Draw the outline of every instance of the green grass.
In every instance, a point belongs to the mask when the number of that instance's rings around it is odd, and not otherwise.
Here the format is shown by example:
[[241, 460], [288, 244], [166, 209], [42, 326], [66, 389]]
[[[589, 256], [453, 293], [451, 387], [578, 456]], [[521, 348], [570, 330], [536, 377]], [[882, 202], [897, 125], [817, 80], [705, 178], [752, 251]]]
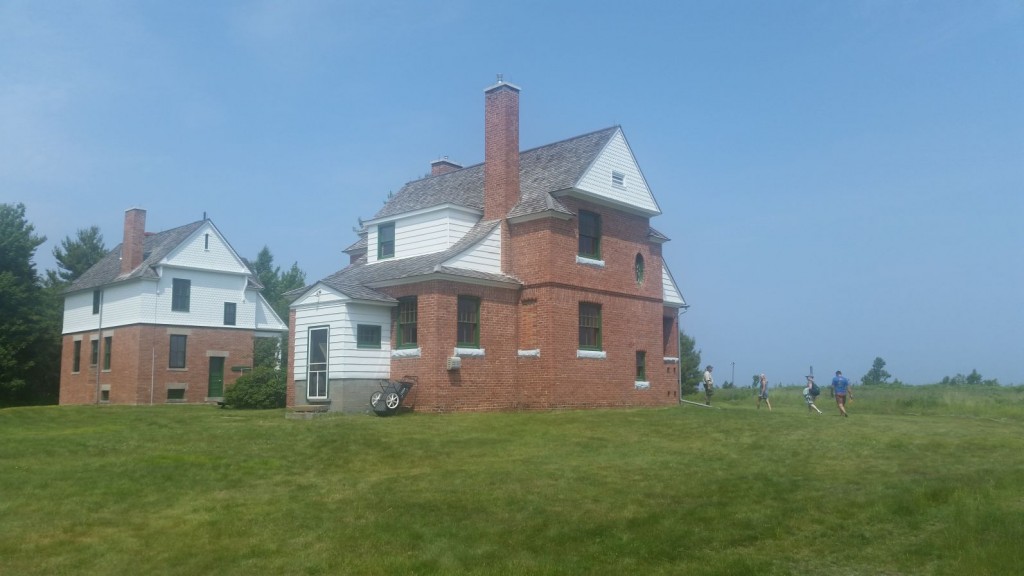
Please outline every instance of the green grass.
[[771, 391], [774, 411], [756, 410], [752, 390], [719, 390], [712, 410], [689, 405], [660, 409], [527, 413], [326, 417], [308, 421], [285, 420], [282, 411], [232, 411], [199, 406], [124, 407], [43, 407], [0, 410], [0, 574], [888, 574], [1011, 574], [1024, 564], [1024, 491], [1024, 393], [1018, 388], [857, 388], [848, 419], [839, 418], [826, 393], [819, 403], [825, 415], [808, 415], [796, 388]]

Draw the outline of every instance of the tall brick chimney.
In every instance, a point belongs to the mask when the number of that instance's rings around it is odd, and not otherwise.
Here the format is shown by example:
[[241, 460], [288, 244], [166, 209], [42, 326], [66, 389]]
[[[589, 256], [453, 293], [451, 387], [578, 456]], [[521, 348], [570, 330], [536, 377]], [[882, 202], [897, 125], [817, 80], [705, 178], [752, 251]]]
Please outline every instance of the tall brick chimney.
[[143, 247], [144, 243], [146, 211], [140, 208], [131, 208], [125, 211], [124, 226], [124, 235], [122, 244], [120, 274], [127, 274], [139, 266], [143, 260]]
[[504, 219], [519, 200], [520, 194], [519, 131], [519, 87], [503, 81], [499, 74], [497, 83], [485, 90], [485, 155], [484, 178], [484, 220]]

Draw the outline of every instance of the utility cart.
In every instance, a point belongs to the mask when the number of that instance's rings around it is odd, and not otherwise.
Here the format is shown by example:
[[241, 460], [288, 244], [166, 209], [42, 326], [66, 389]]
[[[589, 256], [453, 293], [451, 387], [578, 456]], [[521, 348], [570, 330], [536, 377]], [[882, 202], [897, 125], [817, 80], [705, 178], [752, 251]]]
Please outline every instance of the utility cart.
[[381, 390], [373, 392], [370, 398], [370, 404], [374, 412], [379, 416], [388, 416], [396, 413], [401, 407], [404, 400], [416, 382], [416, 376], [407, 376], [400, 380], [392, 380], [386, 379], [379, 382]]

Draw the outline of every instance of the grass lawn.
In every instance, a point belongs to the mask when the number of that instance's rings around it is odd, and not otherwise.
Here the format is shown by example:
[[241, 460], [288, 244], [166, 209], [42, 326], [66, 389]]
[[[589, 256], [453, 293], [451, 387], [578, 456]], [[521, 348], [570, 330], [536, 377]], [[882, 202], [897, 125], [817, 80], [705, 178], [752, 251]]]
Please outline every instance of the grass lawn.
[[713, 410], [689, 405], [668, 408], [528, 413], [324, 417], [308, 421], [285, 420], [282, 411], [236, 411], [202, 406], [17, 408], [0, 410], [0, 575], [65, 574], [713, 574], [1014, 574], [1024, 562], [1024, 388], [857, 387], [849, 418], [841, 419], [825, 394], [819, 404], [825, 415], [808, 414], [797, 389], [772, 390], [773, 411], [757, 410], [752, 390], [720, 390]]

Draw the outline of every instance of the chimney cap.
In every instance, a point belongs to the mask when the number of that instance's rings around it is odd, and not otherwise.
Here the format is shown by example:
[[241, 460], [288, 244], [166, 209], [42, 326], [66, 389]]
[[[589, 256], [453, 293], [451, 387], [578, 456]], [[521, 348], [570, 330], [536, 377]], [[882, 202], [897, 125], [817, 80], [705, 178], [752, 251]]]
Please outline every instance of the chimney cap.
[[522, 89], [516, 85], [512, 84], [503, 80], [503, 74], [497, 74], [497, 79], [495, 84], [488, 87], [483, 91], [486, 93], [502, 88], [508, 88], [518, 92]]

